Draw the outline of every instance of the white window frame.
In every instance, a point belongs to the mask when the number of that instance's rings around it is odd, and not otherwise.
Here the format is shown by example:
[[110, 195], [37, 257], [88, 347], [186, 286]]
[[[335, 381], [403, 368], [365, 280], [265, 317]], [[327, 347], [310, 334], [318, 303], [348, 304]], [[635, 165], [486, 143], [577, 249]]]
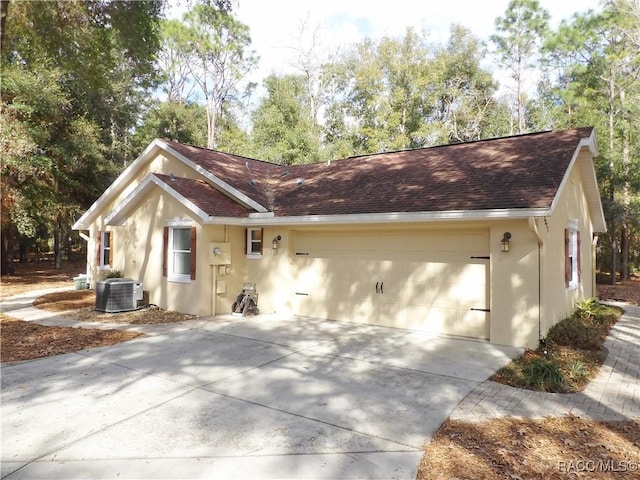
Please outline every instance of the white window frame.
[[578, 220], [571, 220], [568, 224], [568, 244], [567, 251], [569, 259], [569, 279], [568, 290], [576, 290], [579, 286], [579, 268], [578, 261], [579, 257], [578, 248]]
[[[262, 228], [247, 228], [246, 233], [247, 236], [246, 241], [246, 254], [247, 258], [252, 259], [259, 259], [262, 257], [262, 253], [264, 246], [264, 232]], [[254, 232], [261, 232], [262, 238], [259, 240], [254, 240], [252, 233]], [[258, 252], [255, 252], [253, 247], [255, 244], [258, 248]]]
[[[190, 239], [192, 225], [192, 221], [174, 220], [167, 223], [168, 229], [167, 257], [167, 279], [169, 282], [182, 283], [191, 283], [191, 271], [185, 274], [181, 273], [175, 273], [174, 268], [174, 231], [179, 230], [188, 230]], [[193, 262], [194, 260], [191, 254], [191, 245], [189, 242], [189, 250], [180, 250], [179, 252], [184, 253], [188, 252], [190, 255], [190, 261]]]
[[[113, 246], [109, 240], [109, 247], [106, 247], [106, 243], [105, 239], [112, 239], [113, 237], [111, 231], [103, 231], [99, 234], [101, 235], [100, 242], [100, 270], [110, 270], [113, 266], [108, 261], [109, 257], [112, 257], [112, 252]], [[107, 256], [107, 260], [105, 263], [105, 254]]]

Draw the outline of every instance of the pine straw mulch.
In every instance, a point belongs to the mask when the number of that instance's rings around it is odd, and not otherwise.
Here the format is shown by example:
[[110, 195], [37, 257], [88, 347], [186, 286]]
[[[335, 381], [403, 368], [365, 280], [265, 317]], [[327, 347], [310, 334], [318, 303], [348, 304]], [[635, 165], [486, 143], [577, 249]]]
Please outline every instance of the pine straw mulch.
[[[424, 448], [425, 454], [419, 467], [417, 480], [457, 479], [472, 480], [506, 479], [515, 480], [539, 479], [640, 480], [640, 419], [604, 422], [569, 416], [560, 418], [528, 419], [508, 417], [475, 423], [447, 420]], [[599, 298], [603, 300], [614, 300], [640, 305], [640, 278], [636, 276], [625, 282], [618, 282], [615, 286], [597, 285]]]
[[446, 420], [425, 450], [425, 455], [419, 467], [418, 480], [461, 479], [475, 480], [512, 479], [616, 479], [640, 479], [640, 420], [601, 422], [572, 417], [537, 419], [503, 418], [479, 423]]
[[66, 318], [87, 322], [138, 324], [158, 324], [180, 322], [197, 318], [195, 316], [161, 309], [155, 306], [127, 312], [108, 313], [95, 310], [95, 290], [76, 290], [47, 294], [37, 298], [33, 303], [37, 308], [53, 312], [59, 313]]
[[55, 269], [51, 260], [44, 260], [21, 263], [14, 263], [15, 269], [15, 274], [2, 276], [0, 280], [0, 300], [35, 290], [66, 287], [74, 287], [73, 278], [79, 275], [81, 272], [86, 271], [86, 261], [64, 262], [61, 269]]
[[[0, 362], [11, 362], [34, 359], [92, 348], [106, 346], [138, 338], [145, 335], [134, 331], [114, 329], [99, 329], [72, 327], [45, 326], [12, 318], [0, 313]], [[160, 309], [156, 307], [147, 308], [131, 312], [109, 313], [95, 311], [95, 292], [91, 290], [75, 290], [48, 294], [37, 298], [34, 302], [35, 307], [57, 313], [64, 317], [86, 322], [132, 324], [155, 324], [179, 322], [195, 318], [195, 316]]]
[[132, 331], [108, 329], [91, 329], [75, 327], [50, 327], [15, 319], [0, 313], [0, 362], [11, 362], [28, 360], [62, 354], [92, 348], [111, 345], [143, 336], [141, 333]]

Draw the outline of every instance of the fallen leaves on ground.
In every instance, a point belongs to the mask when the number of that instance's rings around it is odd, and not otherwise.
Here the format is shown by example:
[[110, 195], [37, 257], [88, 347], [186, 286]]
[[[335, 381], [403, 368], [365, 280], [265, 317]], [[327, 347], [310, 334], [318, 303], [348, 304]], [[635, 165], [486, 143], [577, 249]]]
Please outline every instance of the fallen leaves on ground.
[[113, 323], [122, 323], [135, 325], [140, 324], [160, 324], [181, 322], [197, 318], [196, 316], [172, 311], [163, 310], [155, 306], [153, 306], [134, 311], [114, 313], [108, 313], [97, 311], [92, 307], [83, 309], [65, 314], [65, 318], [71, 318], [79, 321], [88, 322]]
[[48, 294], [37, 298], [34, 302], [34, 306], [41, 309], [58, 313], [67, 318], [85, 322], [140, 324], [158, 324], [180, 322], [197, 318], [195, 315], [185, 314], [161, 309], [156, 306], [150, 306], [133, 311], [110, 313], [95, 310], [95, 290], [75, 290]]
[[417, 480], [461, 479], [550, 479], [582, 478], [598, 480], [605, 479], [640, 479], [640, 420], [600, 422], [570, 416], [559, 418], [531, 419], [504, 418], [477, 423], [446, 420], [425, 449], [425, 454], [419, 468]]
[[[35, 323], [18, 320], [5, 315], [0, 315], [1, 327], [0, 362], [9, 362], [32, 359], [72, 352], [85, 349], [111, 345], [143, 336], [141, 333], [125, 330], [80, 328], [74, 327], [52, 327], [39, 325]], [[34, 305], [41, 309], [57, 313], [66, 318], [87, 322], [130, 324], [155, 324], [179, 322], [196, 318], [196, 316], [163, 310], [156, 307], [152, 307], [130, 312], [108, 313], [95, 310], [95, 290], [73, 290], [53, 293], [36, 298]]]
[[73, 278], [79, 275], [81, 272], [86, 271], [86, 262], [64, 262], [61, 269], [55, 269], [51, 260], [15, 263], [15, 273], [11, 275], [5, 275], [1, 277], [0, 292], [0, 301], [13, 296], [36, 290], [53, 288], [70, 287], [74, 286]]
[[64, 312], [78, 310], [84, 308], [90, 308], [95, 307], [95, 291], [91, 290], [72, 290], [74, 291], [56, 292], [38, 297], [34, 300], [33, 305], [40, 309], [53, 312]]
[[[419, 468], [417, 480], [456, 479], [460, 480], [529, 479], [566, 479], [613, 480], [640, 479], [640, 419], [615, 422], [600, 422], [574, 417], [549, 418], [536, 420], [507, 417], [479, 423], [446, 420], [425, 448], [425, 454]], [[603, 300], [614, 300], [640, 305], [640, 277], [634, 277], [630, 280], [612, 285], [597, 285], [598, 297]]]
[[640, 305], [640, 276], [632, 276], [630, 280], [618, 282], [614, 285], [600, 284], [596, 285], [598, 298], [602, 300], [611, 300], [624, 302], [636, 305]]
[[76, 327], [62, 327], [44, 326], [30, 322], [14, 319], [0, 313], [0, 362], [12, 362], [40, 358], [92, 348], [111, 345], [143, 336], [144, 335], [138, 332], [123, 330], [88, 329]]

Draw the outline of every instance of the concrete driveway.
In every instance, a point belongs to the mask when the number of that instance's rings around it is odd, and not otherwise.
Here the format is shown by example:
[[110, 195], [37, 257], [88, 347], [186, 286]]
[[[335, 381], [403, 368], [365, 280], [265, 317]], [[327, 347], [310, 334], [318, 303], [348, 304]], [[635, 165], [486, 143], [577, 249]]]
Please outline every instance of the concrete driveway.
[[190, 478], [390, 478], [415, 479], [423, 445], [469, 391], [521, 351], [480, 342], [425, 335], [409, 331], [313, 319], [264, 316], [243, 318], [219, 317], [169, 325], [142, 326], [148, 337], [116, 345], [38, 360], [2, 366], [2, 478], [138, 478], [143, 479]]

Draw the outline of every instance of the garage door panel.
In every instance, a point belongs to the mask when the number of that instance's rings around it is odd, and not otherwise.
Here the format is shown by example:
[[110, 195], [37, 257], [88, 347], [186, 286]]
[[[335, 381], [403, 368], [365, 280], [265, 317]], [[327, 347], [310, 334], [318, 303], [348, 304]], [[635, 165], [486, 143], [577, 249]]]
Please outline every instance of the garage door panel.
[[[308, 253], [319, 258], [296, 259], [299, 277], [315, 292], [313, 296], [297, 303], [309, 315], [340, 320], [416, 329], [429, 332], [487, 338], [489, 313], [471, 313], [472, 308], [488, 309], [489, 261], [469, 257], [486, 255], [489, 248], [488, 231], [465, 231], [457, 233], [443, 231], [377, 234], [343, 234], [335, 232], [322, 235], [320, 241], [308, 233], [297, 243], [301, 247], [313, 247]], [[319, 272], [314, 278], [306, 270]]]
[[406, 310], [406, 320], [407, 328], [410, 328], [429, 333], [439, 334], [443, 332], [444, 324], [444, 316], [441, 315], [431, 307], [416, 305], [409, 305]]
[[336, 314], [333, 318], [337, 320], [358, 323], [371, 324], [374, 317], [375, 319], [375, 304], [370, 300], [364, 300], [359, 302], [344, 302], [339, 305], [336, 305]]
[[453, 295], [456, 299], [456, 303], [461, 306], [478, 306], [481, 308], [486, 308], [487, 297], [484, 285], [463, 284], [452, 285], [453, 291]]
[[365, 300], [370, 300], [375, 294], [375, 284], [372, 279], [366, 278], [361, 278], [356, 280], [352, 279], [348, 285], [345, 285], [342, 295], [345, 296], [345, 299], [350, 302], [357, 302]]
[[472, 336], [478, 338], [488, 338], [488, 331], [487, 327], [488, 323], [489, 313], [486, 312], [468, 309], [461, 309], [458, 313], [455, 324], [456, 330], [450, 334], [469, 336]]
[[330, 318], [329, 313], [327, 310], [327, 303], [325, 297], [321, 296], [314, 296], [303, 294], [295, 294], [294, 299], [294, 307], [297, 314], [303, 316], [309, 316], [323, 318]]
[[[296, 251], [309, 251], [313, 250], [318, 251], [326, 250], [337, 251], [349, 251], [354, 252], [360, 250], [380, 251], [380, 239], [375, 233], [354, 233], [350, 234], [346, 233], [334, 234], [336, 233], [306, 232], [298, 233], [296, 241]], [[331, 245], [330, 249], [326, 248]]]
[[487, 279], [487, 264], [467, 264], [461, 266], [460, 270], [459, 279], [459, 283], [464, 284], [482, 285], [486, 285]]
[[312, 268], [311, 264], [304, 267], [299, 267], [296, 280], [295, 291], [299, 293], [307, 293], [318, 290], [323, 288], [323, 276], [317, 272], [321, 271]]
[[438, 291], [433, 293], [431, 304], [435, 307], [439, 307], [443, 308], [448, 307], [457, 308], [458, 304], [458, 295], [455, 285], [448, 285], [442, 284], [438, 286]]
[[462, 267], [452, 260], [448, 261], [442, 260], [438, 261], [427, 262], [429, 277], [431, 281], [445, 281], [455, 276], [458, 276], [462, 271]]

